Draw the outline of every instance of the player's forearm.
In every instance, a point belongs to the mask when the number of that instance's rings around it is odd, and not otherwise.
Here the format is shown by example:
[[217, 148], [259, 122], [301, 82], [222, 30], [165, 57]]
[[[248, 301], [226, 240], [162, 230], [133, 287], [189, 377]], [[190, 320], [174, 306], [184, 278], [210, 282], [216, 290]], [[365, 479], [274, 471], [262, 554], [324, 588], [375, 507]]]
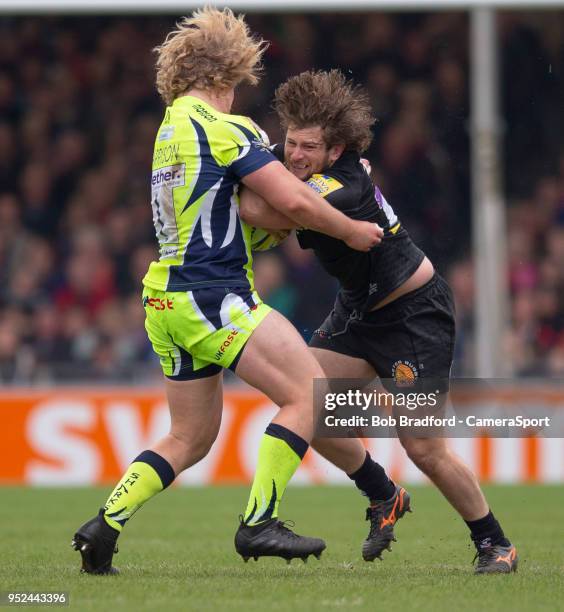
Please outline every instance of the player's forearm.
[[354, 232], [354, 222], [348, 217], [333, 207], [314, 191], [301, 182], [299, 190], [297, 189], [291, 202], [285, 204], [285, 214], [299, 226], [317, 231], [339, 239], [344, 240]]
[[268, 228], [271, 230], [287, 230], [299, 227], [299, 225], [283, 214], [271, 206], [260, 196], [251, 190], [244, 187], [240, 192], [240, 206], [239, 210], [241, 219], [253, 227]]
[[258, 170], [245, 176], [242, 180], [244, 184], [263, 198], [271, 207], [294, 222], [299, 227], [306, 227], [345, 241], [355, 234], [356, 227], [355, 222], [334, 208], [319, 195], [286, 170], [280, 162], [272, 162]]

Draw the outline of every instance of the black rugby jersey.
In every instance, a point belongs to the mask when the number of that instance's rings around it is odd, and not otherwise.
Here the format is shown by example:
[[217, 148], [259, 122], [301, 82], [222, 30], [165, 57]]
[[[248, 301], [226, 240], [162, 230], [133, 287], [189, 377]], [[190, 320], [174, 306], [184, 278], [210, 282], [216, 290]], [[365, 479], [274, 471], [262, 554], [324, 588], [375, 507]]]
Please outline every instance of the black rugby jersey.
[[[345, 151], [335, 163], [320, 174], [315, 174], [306, 182], [334, 207], [353, 219], [378, 223], [385, 233], [382, 242], [367, 253], [356, 251], [340, 240], [312, 230], [297, 230], [299, 245], [304, 249], [312, 248], [326, 272], [340, 281], [340, 291], [344, 304], [352, 310], [368, 311], [400, 286], [415, 272], [423, 260], [424, 254], [412, 241], [406, 229], [402, 227], [396, 215], [379, 190], [372, 182], [360, 161], [360, 157], [355, 151]], [[277, 145], [272, 149], [275, 155], [283, 161], [283, 145]]]

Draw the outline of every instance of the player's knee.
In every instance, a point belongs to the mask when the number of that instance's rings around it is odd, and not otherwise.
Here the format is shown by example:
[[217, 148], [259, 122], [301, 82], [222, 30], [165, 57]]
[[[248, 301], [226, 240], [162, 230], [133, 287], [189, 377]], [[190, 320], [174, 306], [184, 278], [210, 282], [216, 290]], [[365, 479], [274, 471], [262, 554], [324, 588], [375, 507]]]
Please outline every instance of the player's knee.
[[444, 445], [433, 439], [421, 439], [410, 438], [406, 439], [402, 439], [401, 442], [409, 458], [421, 471], [427, 475], [433, 475], [440, 467], [440, 465], [444, 458], [445, 452]]
[[291, 406], [296, 407], [311, 406], [312, 400], [312, 394], [311, 387], [305, 388], [298, 385], [292, 385], [287, 389], [284, 400], [280, 407], [282, 408]]
[[313, 397], [321, 397], [330, 390], [323, 370], [319, 364], [313, 360], [313, 363], [304, 364], [304, 368], [300, 370], [301, 377], [297, 377], [292, 380], [292, 401], [297, 402], [301, 402], [305, 401], [311, 403]]
[[286, 406], [306, 407], [311, 411], [311, 406], [315, 396], [321, 397], [322, 388], [322, 383], [314, 380], [319, 377], [312, 374], [318, 374], [316, 370], [309, 371], [307, 369], [305, 377], [301, 371], [298, 375], [286, 376], [283, 383], [281, 383], [277, 390], [277, 403], [282, 408]]
[[324, 371], [322, 367], [312, 355], [311, 356], [312, 358], [310, 363], [311, 373], [312, 379], [318, 379], [318, 384], [323, 384], [326, 380], [326, 376]]
[[213, 435], [205, 432], [196, 435], [192, 432], [176, 431], [172, 430], [170, 434], [177, 442], [181, 450], [183, 469], [185, 469], [205, 458], [209, 452], [215, 440], [217, 434]]

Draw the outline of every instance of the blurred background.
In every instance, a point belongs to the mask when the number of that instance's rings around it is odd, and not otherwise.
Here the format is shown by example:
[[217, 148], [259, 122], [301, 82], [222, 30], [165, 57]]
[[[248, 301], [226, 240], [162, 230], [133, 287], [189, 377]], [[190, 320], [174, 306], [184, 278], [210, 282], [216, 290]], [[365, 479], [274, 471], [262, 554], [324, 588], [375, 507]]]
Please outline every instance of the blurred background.
[[[145, 335], [140, 281], [157, 252], [149, 195], [153, 140], [164, 110], [154, 88], [154, 48], [174, 26], [176, 16], [95, 15], [0, 16], [0, 346], [1, 482], [19, 484], [88, 484], [113, 482], [138, 452], [167, 431], [169, 420], [159, 365]], [[472, 50], [473, 16], [468, 12], [250, 13], [249, 26], [270, 42], [259, 87], [239, 89], [234, 112], [252, 116], [276, 142], [283, 138], [270, 105], [275, 87], [289, 76], [305, 70], [338, 68], [369, 91], [377, 121], [368, 153], [375, 180], [413, 237], [452, 286], [456, 299], [458, 327], [454, 375], [499, 377], [499, 362], [511, 362], [512, 390], [499, 410], [563, 409], [564, 341], [564, 8], [547, 11], [497, 11], [493, 38], [498, 46], [499, 74], [484, 91], [484, 101], [498, 85], [500, 105], [490, 132], [499, 136], [500, 164], [495, 166], [499, 220], [491, 226], [476, 187], [473, 104], [482, 101], [480, 89], [472, 96]], [[318, 266], [311, 251], [302, 251], [292, 237], [281, 247], [255, 257], [256, 287], [265, 301], [288, 317], [307, 340], [331, 309], [337, 287]], [[179, 477], [181, 483], [247, 482], [253, 473], [257, 441], [276, 408], [265, 397], [235, 385], [236, 379], [227, 372], [223, 426], [217, 443], [206, 459]], [[559, 438], [490, 439], [485, 437], [451, 442], [482, 480], [501, 482], [564, 482], [564, 440]], [[395, 438], [365, 442], [397, 481], [426, 481], [406, 458]], [[344, 482], [345, 476], [310, 452], [294, 479], [301, 483]], [[487, 335], [494, 309], [504, 316], [496, 337]], [[471, 226], [490, 236], [488, 250], [478, 248]], [[497, 273], [498, 284], [484, 283], [484, 267]], [[497, 55], [482, 45], [487, 68]], [[478, 317], [479, 295], [490, 297]], [[489, 364], [479, 372], [484, 346]]]
[[[42, 17], [1, 17], [0, 28], [0, 380], [5, 384], [29, 385], [72, 382], [155, 382], [161, 373], [144, 332], [140, 280], [157, 252], [148, 193], [153, 141], [163, 108], [154, 88], [154, 48], [174, 25], [173, 16]], [[367, 155], [372, 164], [374, 178], [414, 238], [450, 282], [456, 297], [459, 328], [454, 373], [467, 377], [474, 373], [474, 281], [471, 239], [469, 116], [469, 16], [463, 13], [249, 14], [250, 27], [271, 42], [260, 86], [239, 90], [236, 112], [252, 116], [275, 142], [283, 138], [270, 106], [275, 87], [289, 76], [311, 68], [339, 68], [369, 91], [377, 118], [373, 143]], [[499, 13], [497, 28], [500, 47], [503, 183], [508, 229], [506, 273], [510, 287], [510, 327], [503, 341], [513, 356], [516, 376], [563, 376], [564, 362], [564, 11]], [[302, 251], [292, 238], [281, 248], [256, 257], [256, 285], [264, 300], [290, 318], [307, 340], [331, 308], [336, 288], [316, 263], [310, 251]]]

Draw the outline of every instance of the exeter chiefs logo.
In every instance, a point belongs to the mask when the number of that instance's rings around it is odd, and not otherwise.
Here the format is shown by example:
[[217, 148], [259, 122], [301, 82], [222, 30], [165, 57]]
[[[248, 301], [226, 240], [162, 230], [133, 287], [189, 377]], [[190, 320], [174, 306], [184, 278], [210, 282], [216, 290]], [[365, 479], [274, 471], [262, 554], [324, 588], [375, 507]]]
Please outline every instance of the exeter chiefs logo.
[[410, 361], [404, 360], [397, 360], [392, 367], [392, 376], [395, 382], [398, 387], [409, 387], [414, 385], [418, 377], [418, 370]]

